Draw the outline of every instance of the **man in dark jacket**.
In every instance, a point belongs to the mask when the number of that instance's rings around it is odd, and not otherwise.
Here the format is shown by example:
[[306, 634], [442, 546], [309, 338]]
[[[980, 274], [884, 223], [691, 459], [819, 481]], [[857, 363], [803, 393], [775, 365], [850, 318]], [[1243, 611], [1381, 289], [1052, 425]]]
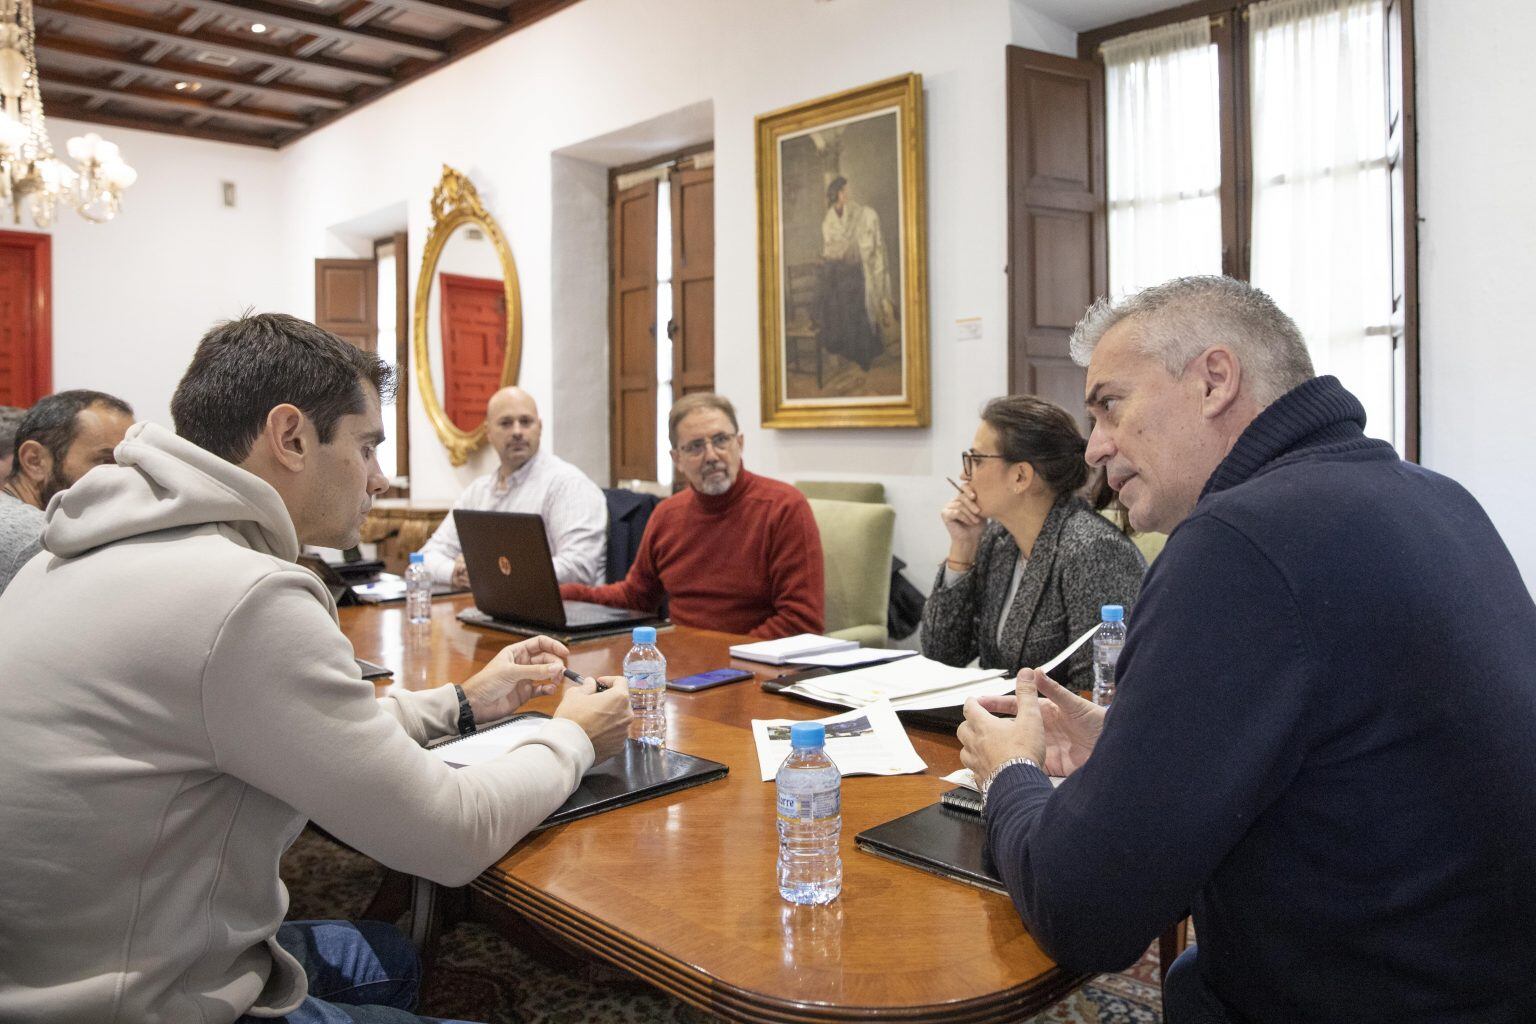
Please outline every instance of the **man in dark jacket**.
[[[1536, 607], [1508, 551], [1477, 501], [1457, 483], [1399, 459], [1389, 444], [1365, 437], [1362, 406], [1332, 377], [1314, 377], [1299, 330], [1263, 293], [1228, 278], [1190, 278], [1094, 307], [1073, 335], [1073, 356], [1087, 365], [1088, 406], [1095, 423], [1086, 458], [1106, 470], [1138, 529], [1172, 531], [1167, 547], [1148, 574], [1118, 667], [1119, 698], [1107, 714], [1026, 668], [1015, 697], [971, 702], [961, 734], [964, 761], [983, 783], [990, 848], [1017, 907], [1043, 948], [1072, 969], [1116, 969], [1133, 962], [1163, 928], [1192, 911], [1200, 943], [1177, 960], [1164, 988], [1167, 1021], [1512, 1023], [1536, 1017]], [[1045, 772], [1069, 776], [1054, 794]]]

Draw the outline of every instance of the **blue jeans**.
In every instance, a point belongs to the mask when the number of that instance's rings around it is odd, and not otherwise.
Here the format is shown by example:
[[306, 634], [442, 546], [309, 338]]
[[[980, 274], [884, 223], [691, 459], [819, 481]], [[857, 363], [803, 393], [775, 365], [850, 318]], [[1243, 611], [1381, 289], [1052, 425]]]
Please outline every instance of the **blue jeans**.
[[1197, 945], [1190, 945], [1170, 965], [1163, 984], [1163, 1011], [1165, 1024], [1233, 1024], [1233, 1019], [1225, 1006], [1199, 975], [1197, 963]]
[[[408, 939], [393, 926], [380, 922], [310, 921], [281, 924], [277, 936], [278, 944], [298, 959], [308, 977], [309, 995], [298, 1008], [278, 1020], [287, 1024], [421, 1024], [439, 1019], [418, 1017], [413, 1011], [418, 999], [421, 970], [418, 955]], [[243, 1016], [235, 1024], [271, 1024], [272, 1019]], [[438, 1022], [442, 1024], [465, 1024], [461, 1022]]]

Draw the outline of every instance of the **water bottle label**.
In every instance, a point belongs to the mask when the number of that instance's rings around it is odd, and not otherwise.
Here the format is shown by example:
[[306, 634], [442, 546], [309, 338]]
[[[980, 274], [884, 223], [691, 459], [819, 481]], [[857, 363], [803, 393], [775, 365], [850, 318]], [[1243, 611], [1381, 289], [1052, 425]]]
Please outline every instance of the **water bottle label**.
[[840, 788], [828, 791], [806, 794], [779, 793], [777, 800], [777, 810], [779, 819], [789, 821], [822, 820], [838, 816], [840, 812]]

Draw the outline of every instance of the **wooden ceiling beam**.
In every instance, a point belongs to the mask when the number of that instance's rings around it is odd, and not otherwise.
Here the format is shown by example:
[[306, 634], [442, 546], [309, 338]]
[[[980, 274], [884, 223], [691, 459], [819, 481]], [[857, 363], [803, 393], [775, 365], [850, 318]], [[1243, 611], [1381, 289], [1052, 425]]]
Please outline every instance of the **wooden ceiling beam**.
[[77, 24], [115, 27], [148, 41], [165, 42], [175, 46], [221, 53], [240, 59], [260, 61], [298, 71], [324, 70], [345, 76], [363, 84], [379, 86], [394, 85], [395, 77], [387, 71], [353, 62], [317, 56], [305, 59], [293, 56], [280, 47], [243, 39], [237, 41], [203, 28], [190, 32], [179, 32], [175, 25], [126, 10], [81, 0], [36, 0], [35, 9], [41, 14]]
[[108, 84], [75, 75], [55, 71], [42, 79], [45, 88], [64, 88], [94, 98], [100, 97], [110, 100], [123, 100], [177, 113], [204, 112], [245, 123], [290, 130], [303, 130], [311, 123], [301, 116], [275, 110], [225, 107], [194, 97], [170, 93], [143, 86], [112, 87]]
[[192, 127], [182, 121], [170, 122], [157, 122], [107, 111], [91, 110], [72, 100], [55, 96], [46, 100], [46, 112], [50, 117], [117, 127], [155, 132], [275, 150], [289, 136], [240, 131], [210, 126]]
[[181, 4], [203, 11], [281, 26], [302, 33], [345, 43], [367, 45], [384, 49], [403, 56], [432, 61], [442, 60], [449, 54], [444, 47], [421, 38], [383, 29], [366, 26], [352, 27], [344, 24], [342, 19], [317, 12], [312, 13], [260, 0], [176, 0]]
[[[105, 68], [122, 71], [142, 71], [197, 83], [206, 87], [239, 88], [267, 98], [300, 101], [316, 106], [338, 110], [346, 108], [350, 101], [343, 95], [309, 87], [279, 83], [267, 84], [255, 83], [236, 73], [211, 69], [203, 65], [165, 59], [157, 61], [143, 60], [110, 48], [41, 31], [36, 36], [36, 51], [39, 56], [65, 56], [85, 60]], [[41, 70], [45, 81], [52, 72], [46, 63]]]
[[492, 31], [505, 27], [509, 18], [505, 11], [459, 0], [379, 0], [389, 7], [398, 10], [431, 16], [481, 31]]

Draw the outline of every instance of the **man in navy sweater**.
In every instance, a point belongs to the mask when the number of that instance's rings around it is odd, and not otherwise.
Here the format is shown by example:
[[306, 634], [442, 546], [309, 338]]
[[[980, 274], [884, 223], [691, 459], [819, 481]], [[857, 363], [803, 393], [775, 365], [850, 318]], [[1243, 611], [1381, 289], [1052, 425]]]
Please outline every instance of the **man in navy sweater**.
[[[1168, 1024], [1196, 1021], [1493, 1024], [1536, 1021], [1536, 608], [1505, 546], [1479, 504], [1457, 483], [1399, 459], [1389, 444], [1364, 437], [1364, 409], [1333, 377], [1314, 377], [1299, 330], [1263, 293], [1228, 278], [1185, 278], [1092, 309], [1073, 335], [1073, 357], [1088, 366], [1089, 462], [1104, 467], [1138, 529], [1172, 531], [1167, 546], [1146, 577], [1118, 666], [1118, 698], [1107, 714], [1028, 668], [1019, 674], [1018, 695], [967, 704], [962, 759], [983, 784], [990, 849], [1015, 904], [1041, 946], [1066, 966], [1084, 970], [1122, 969], [1163, 929], [1192, 911], [1199, 942], [1176, 961], [1164, 989]], [[1045, 773], [1069, 775], [1054, 793]]]

